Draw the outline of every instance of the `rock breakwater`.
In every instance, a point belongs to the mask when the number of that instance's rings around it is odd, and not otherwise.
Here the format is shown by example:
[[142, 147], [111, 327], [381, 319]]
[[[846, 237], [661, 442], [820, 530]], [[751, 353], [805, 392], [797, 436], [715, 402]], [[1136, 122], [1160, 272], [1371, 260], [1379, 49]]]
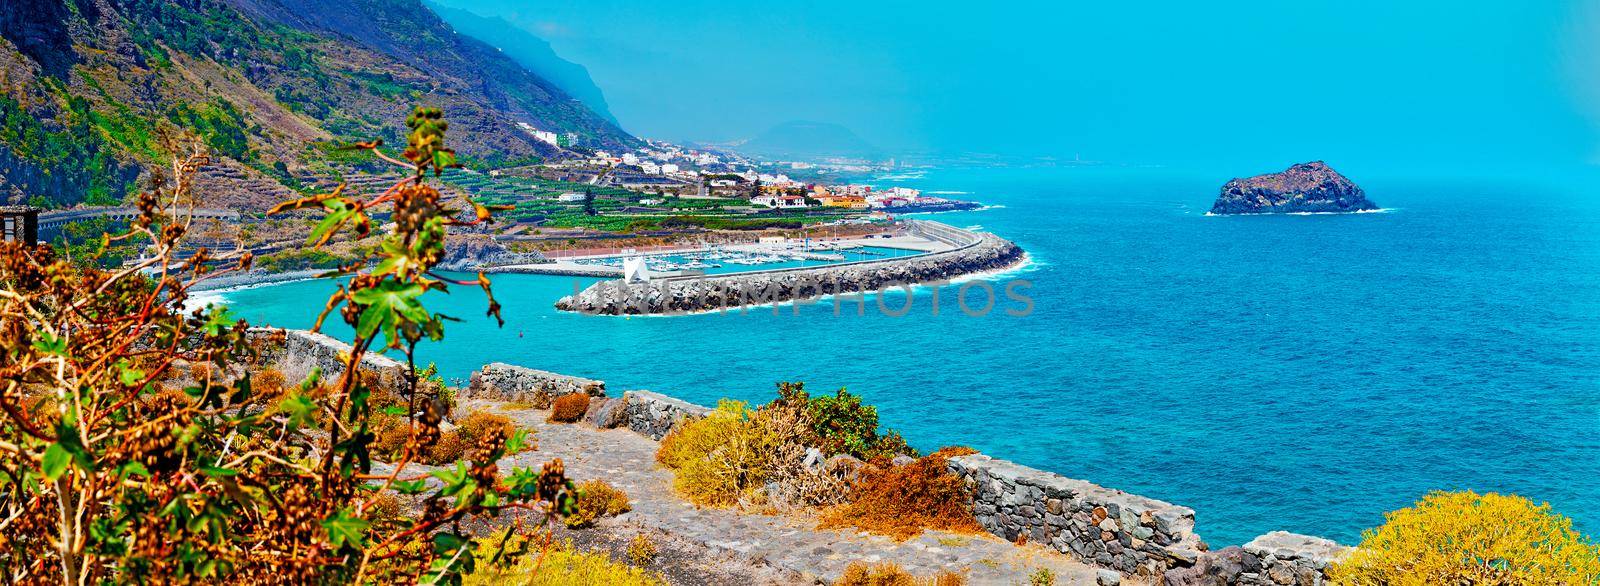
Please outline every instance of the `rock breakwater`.
[[[830, 295], [874, 292], [926, 283], [937, 283], [976, 273], [1002, 270], [1020, 264], [1025, 258], [1025, 252], [1014, 243], [994, 235], [959, 231], [967, 241], [953, 249], [909, 257], [798, 269], [784, 269], [721, 276], [669, 279], [648, 283], [629, 283], [619, 280], [596, 283], [578, 294], [564, 297], [555, 303], [558, 309], [599, 315], [648, 315], [696, 313], [809, 299]], [[940, 225], [942, 239], [955, 229]]]

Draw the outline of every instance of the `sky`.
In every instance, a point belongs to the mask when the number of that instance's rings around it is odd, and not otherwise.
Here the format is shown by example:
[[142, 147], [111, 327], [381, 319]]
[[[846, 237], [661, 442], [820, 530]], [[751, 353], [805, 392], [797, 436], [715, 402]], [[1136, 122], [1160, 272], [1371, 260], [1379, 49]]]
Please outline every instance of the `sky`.
[[824, 0], [756, 3], [728, 0], [629, 2], [618, 0], [440, 0], [444, 4], [504, 18], [549, 41], [560, 55], [587, 66], [625, 128], [637, 135], [681, 141], [728, 141], [749, 138], [788, 120], [838, 123], [889, 151], [1092, 160], [1126, 164], [1282, 166], [1304, 160], [1350, 161], [1369, 166], [1465, 168], [1596, 164], [1600, 154], [1600, 0], [1442, 1], [1369, 0], [1129, 1], [988, 2]]

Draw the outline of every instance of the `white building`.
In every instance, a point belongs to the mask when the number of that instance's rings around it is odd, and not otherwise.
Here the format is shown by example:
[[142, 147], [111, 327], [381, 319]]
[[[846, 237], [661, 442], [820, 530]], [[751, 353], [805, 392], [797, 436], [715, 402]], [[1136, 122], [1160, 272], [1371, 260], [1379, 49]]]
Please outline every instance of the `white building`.
[[525, 122], [518, 122], [517, 125], [538, 140], [542, 141], [554, 146], [560, 146], [560, 140], [557, 134], [553, 132], [539, 130], [535, 127]]
[[660, 165], [660, 173], [667, 174], [676, 173], [680, 171], [680, 167], [676, 164], [671, 164], [669, 163]]
[[803, 208], [808, 207], [804, 196], [788, 195], [764, 195], [751, 198], [751, 203], [768, 207], [782, 209]]
[[557, 200], [560, 202], [581, 202], [585, 200], [585, 195], [580, 193], [564, 193], [558, 196]]

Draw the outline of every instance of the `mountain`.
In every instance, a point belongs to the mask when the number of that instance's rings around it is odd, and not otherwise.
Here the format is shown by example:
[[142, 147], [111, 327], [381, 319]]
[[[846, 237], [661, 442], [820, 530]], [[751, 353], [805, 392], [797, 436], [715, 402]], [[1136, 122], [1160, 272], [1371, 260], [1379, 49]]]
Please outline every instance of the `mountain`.
[[837, 158], [867, 160], [881, 160], [885, 156], [882, 150], [866, 141], [847, 128], [836, 124], [805, 121], [791, 121], [776, 126], [737, 147], [740, 152], [760, 157], [780, 159], [820, 159]]
[[441, 106], [451, 122], [452, 143], [469, 166], [499, 166], [569, 156], [564, 150], [533, 138], [516, 123], [575, 135], [584, 146], [620, 148], [639, 141], [544, 79], [483, 42], [458, 33], [417, 0], [6, 0], [0, 10], [0, 202], [32, 201], [39, 204], [116, 203], [125, 197], [142, 171], [163, 164], [189, 140], [204, 141], [216, 160], [202, 183], [203, 204], [259, 210], [313, 180], [339, 176], [357, 164], [331, 146], [337, 141], [382, 138], [391, 146], [403, 142], [400, 123], [415, 104]]
[[1284, 213], [1337, 213], [1379, 209], [1377, 205], [1366, 198], [1364, 191], [1348, 179], [1321, 161], [1296, 164], [1285, 171], [1229, 181], [1222, 189], [1210, 212], [1217, 215]]
[[547, 41], [500, 18], [481, 16], [469, 11], [445, 6], [429, 1], [425, 4], [457, 31], [475, 38], [501, 50], [508, 56], [535, 74], [551, 82], [615, 125], [617, 121], [610, 111], [602, 90], [594, 81], [586, 67], [559, 57]]

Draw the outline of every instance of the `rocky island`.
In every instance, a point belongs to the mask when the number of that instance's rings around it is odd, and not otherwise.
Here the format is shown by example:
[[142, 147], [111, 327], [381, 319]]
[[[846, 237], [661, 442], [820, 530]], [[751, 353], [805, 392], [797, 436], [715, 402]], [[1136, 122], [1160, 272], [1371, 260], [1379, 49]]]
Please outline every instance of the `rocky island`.
[[1290, 213], [1346, 213], [1380, 209], [1377, 205], [1367, 198], [1361, 188], [1321, 161], [1293, 165], [1283, 172], [1231, 180], [1224, 186], [1209, 213], [1216, 215]]

